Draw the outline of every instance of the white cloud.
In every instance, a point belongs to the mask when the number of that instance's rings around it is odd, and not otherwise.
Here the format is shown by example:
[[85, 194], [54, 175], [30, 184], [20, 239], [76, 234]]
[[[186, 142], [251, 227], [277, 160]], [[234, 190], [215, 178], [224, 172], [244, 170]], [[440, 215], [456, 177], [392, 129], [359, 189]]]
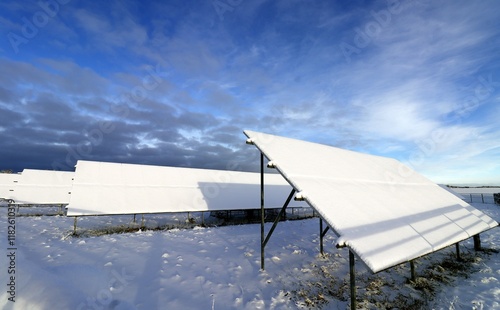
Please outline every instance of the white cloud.
[[96, 48], [99, 50], [104, 50], [110, 52], [115, 48], [124, 47], [129, 48], [132, 50], [139, 48], [147, 42], [148, 36], [146, 29], [140, 24], [133, 19], [130, 11], [118, 4], [112, 3], [110, 8], [99, 8], [100, 11], [91, 11], [88, 9], [81, 9], [75, 10], [74, 15], [76, 21], [79, 26], [84, 32], [87, 39], [88, 48]]
[[[377, 20], [372, 13], [387, 8], [385, 1], [369, 3], [362, 7], [329, 2], [289, 1], [243, 1], [220, 20], [211, 2], [193, 4], [185, 2], [174, 5], [164, 2], [116, 2], [71, 4], [42, 32], [56, 53], [18, 62], [2, 60], [3, 85], [29, 103], [42, 92], [54, 92], [66, 104], [97, 111], [94, 117], [105, 117], [109, 107], [98, 109], [100, 103], [116, 102], [142, 82], [148, 67], [161, 66], [163, 82], [139, 102], [126, 103], [131, 111], [125, 120], [109, 115], [124, 125], [115, 134], [123, 141], [134, 144], [134, 134], [125, 124], [133, 124], [149, 147], [157, 144], [156, 135], [163, 143], [173, 136], [185, 136], [185, 147], [197, 150], [199, 141], [210, 131], [212, 136], [224, 136], [229, 148], [239, 149], [236, 138], [241, 132], [227, 133], [235, 128], [261, 130], [408, 160], [430, 141], [434, 144], [417, 169], [438, 176], [447, 171], [452, 175], [464, 167], [473, 171], [468, 162], [483, 162], [482, 167], [497, 169], [494, 158], [498, 128], [496, 116], [500, 110], [491, 106], [498, 102], [498, 87], [476, 106], [467, 106], [466, 98], [474, 96], [479, 77], [495, 72], [496, 46], [498, 23], [496, 2], [447, 1], [438, 3], [427, 1], [401, 1], [409, 5], [396, 14], [347, 62], [339, 47], [342, 42], [353, 44], [358, 30]], [[447, 137], [439, 142], [431, 140], [436, 131]], [[147, 137], [144, 133], [158, 131], [160, 127], [168, 132]], [[482, 114], [488, 114], [480, 121], [475, 118]], [[19, 26], [14, 19], [8, 26]], [[180, 133], [174, 126], [184, 126]]]
[[418, 103], [408, 102], [404, 97], [399, 100], [391, 100], [387, 103], [383, 102], [373, 103], [366, 108], [365, 116], [366, 120], [362, 121], [365, 125], [364, 131], [370, 134], [374, 134], [382, 138], [397, 139], [401, 141], [410, 141], [424, 137], [427, 135], [436, 127], [437, 123], [424, 115], [421, 115], [421, 110]]

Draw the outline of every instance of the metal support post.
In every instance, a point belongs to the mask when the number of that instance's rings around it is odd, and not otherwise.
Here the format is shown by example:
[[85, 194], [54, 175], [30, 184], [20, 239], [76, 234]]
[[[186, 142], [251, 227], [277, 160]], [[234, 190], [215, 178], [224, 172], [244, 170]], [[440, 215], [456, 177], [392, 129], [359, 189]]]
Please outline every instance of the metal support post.
[[481, 251], [481, 244], [480, 235], [478, 234], [473, 236], [474, 246], [474, 250], [477, 251]]
[[323, 229], [323, 222], [322, 218], [319, 218], [320, 234], [320, 252], [322, 256], [324, 254], [323, 245], [323, 235], [322, 237]]
[[454, 245], [456, 246], [456, 250], [457, 260], [460, 261], [461, 261], [460, 251], [459, 242], [458, 242]]
[[265, 236], [264, 224], [265, 222], [264, 194], [264, 155], [261, 151], [261, 156], [260, 160], [261, 164], [260, 174], [261, 182], [261, 269], [264, 270], [265, 268], [265, 264], [264, 260], [265, 256], [265, 247], [270, 238], [280, 219], [284, 214], [289, 203], [293, 197], [295, 193], [295, 189], [292, 190], [288, 197], [279, 214], [276, 218], [267, 236]]
[[205, 225], [204, 218], [204, 211], [201, 212], [202, 222], [202, 227], [206, 226]]
[[74, 222], [74, 229], [73, 234], [76, 235], [77, 225], [77, 218], [75, 215]]
[[327, 228], [323, 230], [323, 221], [321, 217], [319, 218], [320, 224], [320, 251], [321, 255], [324, 255], [324, 251], [323, 242], [324, 237], [328, 231], [329, 230], [329, 226], [325, 227]]
[[263, 270], [265, 269], [264, 258], [264, 247], [265, 249], [264, 242], [265, 238], [264, 233], [264, 224], [265, 220], [264, 207], [264, 156], [262, 152], [261, 151], [260, 158], [260, 172], [261, 194], [261, 269]]
[[411, 277], [411, 281], [414, 282], [416, 281], [416, 277], [415, 268], [414, 260], [412, 260], [410, 261]]
[[349, 259], [350, 279], [350, 286], [351, 310], [356, 309], [356, 294], [355, 273], [355, 258], [353, 253], [349, 249]]
[[142, 214], [141, 225], [141, 229], [145, 228], [144, 227], [144, 214]]
[[134, 214], [133, 219], [133, 223], [136, 223], [136, 214]]

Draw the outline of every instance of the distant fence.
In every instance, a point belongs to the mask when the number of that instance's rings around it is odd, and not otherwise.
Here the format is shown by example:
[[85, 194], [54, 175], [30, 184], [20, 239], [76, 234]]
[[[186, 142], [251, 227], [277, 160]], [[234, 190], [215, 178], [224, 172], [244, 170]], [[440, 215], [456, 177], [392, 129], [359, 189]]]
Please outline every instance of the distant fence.
[[[261, 222], [261, 216], [260, 209], [252, 209], [248, 210], [238, 210], [216, 211], [211, 211], [210, 214], [211, 216], [231, 222], [237, 221], [242, 219], [248, 223], [257, 222]], [[286, 211], [283, 216], [282, 220], [288, 220], [305, 219], [318, 216], [313, 208], [307, 207], [288, 207]], [[265, 209], [265, 221], [273, 221], [280, 214], [280, 209]]]
[[497, 194], [481, 194], [477, 193], [465, 194], [461, 193], [461, 194], [464, 198], [465, 201], [469, 203], [480, 203], [493, 204], [498, 203], [498, 198], [496, 201], [494, 195], [499, 195]]

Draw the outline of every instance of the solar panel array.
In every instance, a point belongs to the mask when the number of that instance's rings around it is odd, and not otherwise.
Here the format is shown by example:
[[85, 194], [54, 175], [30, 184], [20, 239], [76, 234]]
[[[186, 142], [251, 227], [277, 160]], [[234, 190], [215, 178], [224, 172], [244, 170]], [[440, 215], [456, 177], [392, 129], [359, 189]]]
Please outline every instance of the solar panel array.
[[[272, 163], [281, 174], [266, 174], [265, 208], [280, 208], [292, 187], [297, 191], [296, 197], [305, 201], [316, 210], [338, 236], [337, 247], [348, 246], [374, 273], [443, 248], [497, 226], [496, 222], [449, 191], [440, 187], [401, 163], [393, 159], [359, 153], [314, 143], [249, 131], [244, 131], [248, 138]], [[69, 216], [99, 215], [258, 209], [260, 205], [260, 173], [126, 164], [83, 161], [78, 161], [75, 172], [50, 171], [26, 169], [20, 174], [0, 174], [0, 198], [13, 199], [18, 204], [67, 204]], [[301, 202], [293, 202], [291, 206], [301, 206]]]
[[[189, 212], [260, 209], [260, 174], [246, 172], [169, 167], [99, 162], [78, 161], [75, 172], [71, 172], [25, 169], [21, 174], [0, 174], [0, 198], [13, 200], [15, 204], [36, 205], [68, 205], [68, 216], [104, 215], [179, 212]], [[279, 174], [266, 174], [266, 204], [269, 209], [281, 207], [291, 187]], [[299, 202], [293, 206], [302, 206]]]
[[20, 174], [16, 174], [0, 173], [0, 199], [12, 199], [12, 192], [17, 180], [20, 178]]
[[17, 204], [68, 204], [70, 199], [70, 194], [72, 186], [72, 181], [74, 176], [74, 172], [42, 170], [24, 169], [18, 181], [14, 187], [12, 194], [13, 198]]
[[[67, 216], [101, 215], [106, 214], [124, 214], [205, 211], [260, 209], [260, 174], [246, 172], [155, 166], [84, 161], [78, 161], [76, 169], [71, 198], [68, 208]], [[267, 175], [266, 202], [268, 207], [281, 207], [291, 187], [279, 174]]]
[[12, 199], [17, 204], [69, 204], [70, 194], [74, 172], [40, 170], [28, 169], [24, 169], [21, 174], [2, 174], [0, 177], [1, 186], [0, 184], [1, 194], [7, 196], [1, 198]]
[[244, 131], [247, 137], [272, 163], [289, 183], [298, 191], [297, 197], [304, 200], [318, 212], [339, 237], [337, 242], [337, 246], [348, 246], [374, 273], [438, 250], [468, 238], [498, 225], [494, 220], [457, 197], [414, 171], [400, 162], [393, 159], [354, 152], [324, 145], [250, 131]]

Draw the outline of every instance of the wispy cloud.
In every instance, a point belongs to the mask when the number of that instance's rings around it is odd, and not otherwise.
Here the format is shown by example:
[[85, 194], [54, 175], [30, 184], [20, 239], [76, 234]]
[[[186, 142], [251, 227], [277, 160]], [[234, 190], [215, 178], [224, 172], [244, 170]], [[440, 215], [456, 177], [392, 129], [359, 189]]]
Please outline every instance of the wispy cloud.
[[[436, 180], [482, 180], [492, 182], [499, 169], [495, 159], [499, 149], [497, 120], [500, 83], [498, 55], [499, 37], [498, 4], [494, 1], [449, 1], [441, 2], [401, 0], [389, 3], [382, 1], [360, 5], [340, 2], [276, 1], [245, 1], [224, 13], [223, 19], [211, 3], [124, 2], [90, 3], [69, 3], [16, 55], [5, 40], [0, 46], [0, 108], [3, 112], [0, 135], [8, 144], [9, 151], [0, 152], [1, 162], [17, 167], [49, 167], [55, 159], [65, 164], [76, 158], [218, 168], [226, 168], [228, 162], [237, 161], [245, 169], [253, 169], [252, 156], [242, 142], [241, 129], [255, 129], [397, 158]], [[40, 7], [5, 3], [0, 5], [7, 14], [1, 17], [7, 31], [21, 31], [23, 16], [31, 16]], [[45, 155], [38, 160], [27, 155], [39, 153], [42, 144]], [[26, 154], [17, 161], [13, 155], [16, 151]], [[354, 48], [346, 58], [346, 44]]]

